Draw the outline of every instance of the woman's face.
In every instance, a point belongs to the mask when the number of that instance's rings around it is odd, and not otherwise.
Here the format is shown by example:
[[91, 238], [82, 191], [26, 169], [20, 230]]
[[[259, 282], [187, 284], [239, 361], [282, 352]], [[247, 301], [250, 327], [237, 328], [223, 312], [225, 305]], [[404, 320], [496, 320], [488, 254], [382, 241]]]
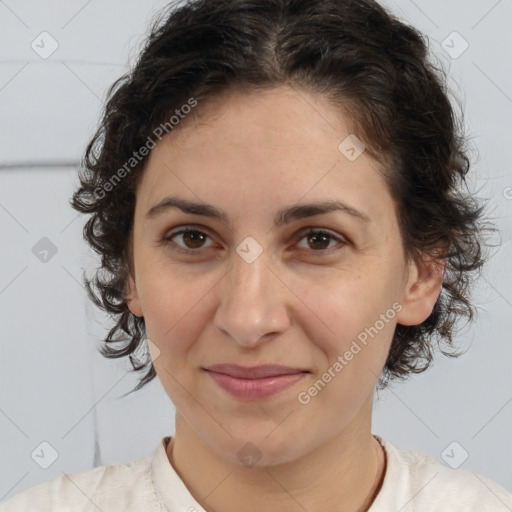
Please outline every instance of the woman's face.
[[[169, 134], [152, 150], [137, 190], [133, 237], [133, 271], [127, 303], [134, 314], [144, 317], [157, 375], [176, 408], [180, 428], [194, 431], [209, 448], [230, 460], [241, 463], [246, 451], [267, 465], [295, 459], [338, 437], [370, 429], [373, 390], [387, 357], [396, 324], [419, 324], [429, 316], [440, 291], [441, 276], [432, 279], [405, 261], [394, 204], [376, 164], [351, 135], [349, 125], [323, 97], [282, 87], [264, 92], [232, 94], [204, 105], [199, 104], [178, 129]], [[238, 365], [244, 367], [279, 364], [289, 370], [276, 370], [281, 376], [244, 380], [226, 368], [214, 373], [213, 365]], [[203, 206], [185, 211], [176, 206], [162, 206], [169, 197], [188, 205], [197, 203]], [[323, 208], [336, 200], [339, 208]]]

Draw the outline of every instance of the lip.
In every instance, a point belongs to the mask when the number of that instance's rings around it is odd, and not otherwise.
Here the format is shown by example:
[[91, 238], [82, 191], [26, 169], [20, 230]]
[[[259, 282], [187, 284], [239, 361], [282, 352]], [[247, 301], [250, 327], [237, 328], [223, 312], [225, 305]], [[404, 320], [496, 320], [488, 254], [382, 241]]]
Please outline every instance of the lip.
[[264, 365], [249, 367], [244, 367], [236, 365], [225, 364], [221, 364], [205, 368], [208, 374], [218, 386], [232, 395], [239, 399], [246, 400], [256, 400], [268, 398], [281, 392], [291, 387], [303, 378], [309, 372], [306, 370], [276, 365]]

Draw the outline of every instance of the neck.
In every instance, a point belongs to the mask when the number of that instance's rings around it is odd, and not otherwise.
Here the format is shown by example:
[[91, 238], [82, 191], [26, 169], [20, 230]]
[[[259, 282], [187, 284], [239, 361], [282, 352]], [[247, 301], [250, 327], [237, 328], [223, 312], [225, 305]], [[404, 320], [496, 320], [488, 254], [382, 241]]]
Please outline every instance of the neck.
[[191, 493], [207, 512], [261, 512], [261, 502], [270, 510], [279, 510], [283, 512], [295, 512], [302, 509], [311, 512], [334, 510], [338, 512], [366, 512], [379, 492], [384, 477], [386, 461], [384, 451], [380, 444], [371, 434], [370, 425], [344, 431], [315, 450], [293, 461], [268, 467], [246, 467], [221, 457], [207, 445], [203, 441], [184, 419], [177, 415], [176, 434], [168, 446], [167, 453], [171, 463]]

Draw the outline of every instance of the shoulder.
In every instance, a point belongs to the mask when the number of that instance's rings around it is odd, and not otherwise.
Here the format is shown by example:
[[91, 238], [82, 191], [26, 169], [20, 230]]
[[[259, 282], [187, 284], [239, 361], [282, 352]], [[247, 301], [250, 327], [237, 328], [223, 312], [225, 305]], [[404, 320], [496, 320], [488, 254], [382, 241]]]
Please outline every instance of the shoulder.
[[0, 512], [28, 512], [36, 509], [40, 512], [89, 511], [127, 510], [137, 506], [143, 508], [148, 506], [152, 492], [151, 481], [151, 457], [146, 457], [135, 461], [130, 464], [116, 464], [100, 466], [88, 471], [73, 473], [64, 473], [52, 479], [33, 486], [19, 493], [0, 505]]
[[[388, 466], [381, 491], [378, 496], [382, 495], [384, 499], [388, 500], [389, 492], [394, 494], [394, 504], [403, 512], [421, 512], [429, 510], [446, 510], [452, 512], [488, 512], [512, 512], [512, 494], [492, 480], [476, 472], [464, 468], [454, 469], [442, 464], [428, 454], [415, 450], [400, 450], [388, 441], [378, 438], [385, 448], [388, 461]], [[376, 512], [381, 509], [375, 508]]]

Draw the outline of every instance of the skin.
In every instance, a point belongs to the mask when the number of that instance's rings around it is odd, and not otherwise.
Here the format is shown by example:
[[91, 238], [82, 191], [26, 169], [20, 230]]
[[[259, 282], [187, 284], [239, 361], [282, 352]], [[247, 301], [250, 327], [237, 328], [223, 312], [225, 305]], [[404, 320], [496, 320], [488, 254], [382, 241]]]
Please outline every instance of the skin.
[[[374, 389], [389, 352], [395, 325], [418, 325], [430, 315], [441, 290], [443, 268], [424, 261], [420, 264], [405, 260], [394, 202], [378, 170], [380, 165], [364, 152], [352, 162], [337, 147], [352, 132], [348, 121], [321, 95], [283, 86], [261, 92], [234, 92], [203, 103], [153, 149], [136, 193], [131, 274], [127, 290], [127, 305], [136, 316], [144, 316], [158, 377], [176, 408], [176, 434], [167, 450], [170, 461], [195, 498], [209, 511], [236, 512], [261, 512], [261, 502], [269, 510], [314, 512], [328, 510], [352, 512], [367, 510], [379, 491], [385, 472], [385, 455], [370, 431]], [[280, 364], [310, 371], [298, 383], [275, 396], [257, 401], [242, 401], [222, 390], [202, 368], [221, 363], [244, 365]], [[396, 302], [402, 307], [327, 385], [305, 405], [298, 401], [298, 394], [308, 390], [367, 327], [373, 326]], [[369, 216], [368, 224], [340, 211], [319, 214], [276, 227], [272, 223], [275, 213], [286, 206], [334, 199], [344, 201]], [[145, 216], [148, 210], [168, 195], [211, 204], [227, 213], [231, 228], [217, 220], [171, 208], [150, 219]], [[235, 249], [250, 235], [264, 250], [251, 264], [242, 258]], [[248, 466], [236, 453], [250, 442], [260, 457], [256, 465]], [[208, 236], [199, 239], [177, 234], [166, 244], [162, 239], [190, 225]], [[306, 227], [326, 230], [333, 237], [308, 239]], [[179, 248], [197, 252], [189, 255], [178, 252]]]

